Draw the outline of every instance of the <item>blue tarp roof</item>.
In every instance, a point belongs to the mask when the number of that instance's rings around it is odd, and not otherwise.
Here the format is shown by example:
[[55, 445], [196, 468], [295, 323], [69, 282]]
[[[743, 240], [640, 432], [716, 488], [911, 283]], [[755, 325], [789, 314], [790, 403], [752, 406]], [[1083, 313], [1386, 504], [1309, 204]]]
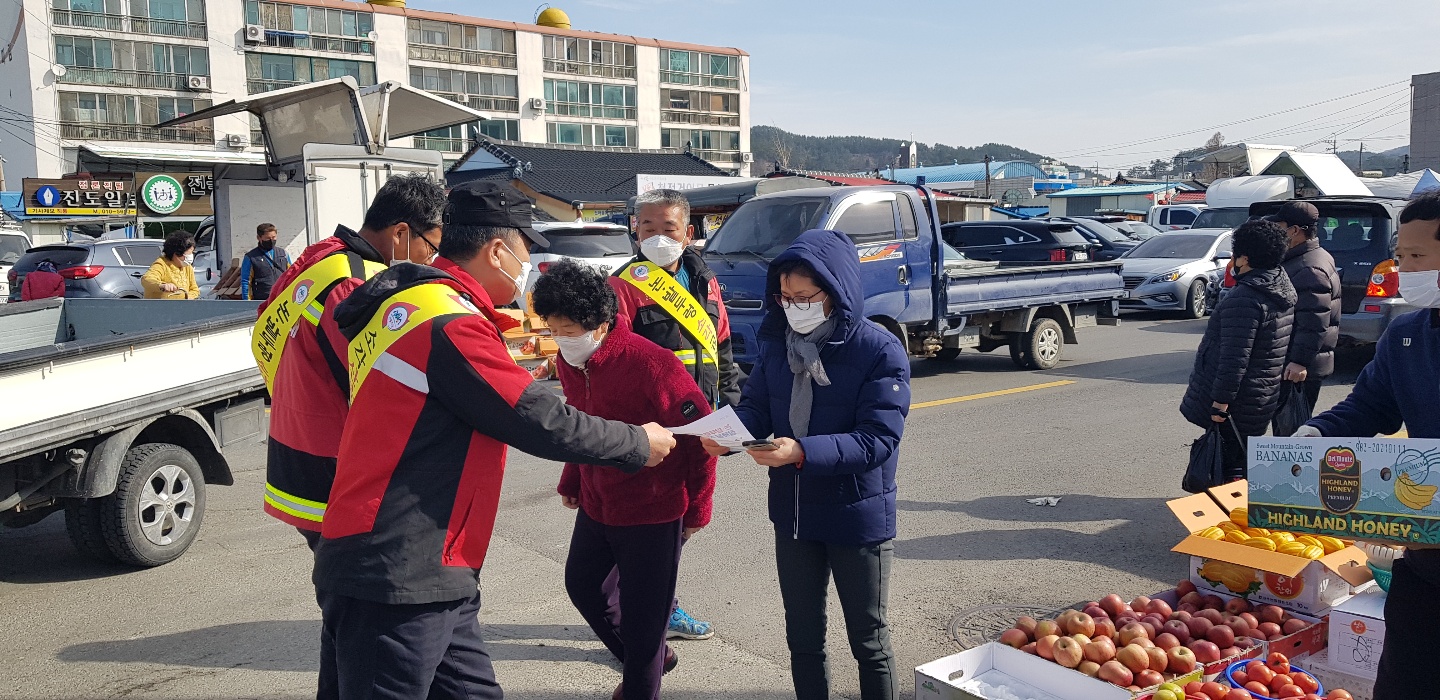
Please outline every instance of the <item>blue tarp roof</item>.
[[[984, 181], [986, 174], [986, 163], [954, 164], [885, 170], [881, 174], [889, 179], [908, 184], [915, 184], [917, 176], [925, 176], [928, 183], [941, 183], [959, 181]], [[1044, 179], [1048, 177], [1046, 173], [1033, 163], [1017, 160], [1013, 161], [994, 161], [989, 164], [991, 179], [1029, 177]]]
[[18, 221], [25, 221], [39, 219], [60, 219], [73, 217], [42, 215], [26, 215], [22, 199], [22, 192], [0, 192], [0, 207], [6, 215]]
[[1043, 206], [1022, 206], [1018, 207], [992, 207], [992, 211], [1010, 216], [1015, 216], [1023, 219], [1027, 219], [1041, 217], [1045, 217], [1049, 215], [1049, 207]]
[[1158, 184], [1140, 184], [1076, 188], [1047, 195], [1051, 197], [1111, 196], [1151, 194], [1177, 188], [1178, 183], [1162, 183]]

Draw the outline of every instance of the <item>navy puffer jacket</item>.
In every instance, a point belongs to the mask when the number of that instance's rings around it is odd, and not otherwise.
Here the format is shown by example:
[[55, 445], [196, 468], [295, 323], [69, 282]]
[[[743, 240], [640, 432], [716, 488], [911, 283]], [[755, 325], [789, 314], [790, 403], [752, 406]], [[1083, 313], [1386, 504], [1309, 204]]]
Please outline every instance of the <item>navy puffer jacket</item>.
[[1214, 310], [1198, 349], [1194, 366], [1181, 406], [1181, 413], [1189, 421], [1200, 427], [1210, 427], [1212, 403], [1228, 404], [1230, 416], [1241, 436], [1263, 435], [1278, 407], [1282, 378], [1293, 322], [1296, 293], [1283, 269], [1277, 268], [1248, 272], [1239, 277], [1235, 288]]
[[788, 418], [793, 377], [787, 358], [784, 313], [774, 299], [780, 290], [778, 265], [792, 259], [806, 260], [818, 273], [817, 283], [833, 299], [840, 318], [830, 342], [820, 349], [820, 357], [831, 385], [814, 387], [809, 436], [797, 439], [805, 454], [803, 465], [769, 469], [769, 516], [779, 532], [793, 537], [846, 545], [874, 544], [896, 537], [896, 472], [899, 446], [910, 401], [908, 357], [896, 336], [864, 316], [857, 250], [848, 238], [834, 231], [809, 230], [771, 263], [766, 290], [766, 314], [757, 335], [760, 349], [736, 412], [754, 436], [794, 437]]

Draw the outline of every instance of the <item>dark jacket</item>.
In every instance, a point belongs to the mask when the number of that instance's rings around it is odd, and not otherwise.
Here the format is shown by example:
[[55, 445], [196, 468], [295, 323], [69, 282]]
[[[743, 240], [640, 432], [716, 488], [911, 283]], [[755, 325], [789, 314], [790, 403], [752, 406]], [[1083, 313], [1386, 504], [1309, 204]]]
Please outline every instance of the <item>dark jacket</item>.
[[242, 260], [240, 284], [243, 299], [258, 300], [266, 300], [280, 278], [291, 265], [286, 251], [278, 245], [268, 252], [258, 246], [247, 252]]
[[1230, 416], [1241, 435], [1251, 436], [1264, 434], [1278, 406], [1283, 370], [1289, 345], [1296, 295], [1284, 271], [1278, 268], [1252, 271], [1239, 277], [1233, 291], [1223, 299], [1214, 311], [1198, 349], [1194, 366], [1181, 406], [1182, 415], [1197, 426], [1208, 428], [1211, 424], [1212, 403], [1228, 404]]
[[1331, 254], [1320, 246], [1318, 239], [1312, 238], [1288, 251], [1282, 265], [1297, 295], [1293, 329], [1286, 361], [1305, 366], [1310, 380], [1330, 376], [1334, 370], [1334, 352], [1338, 342], [1341, 317], [1341, 284]]
[[681, 354], [686, 367], [713, 407], [737, 404], [740, 398], [739, 371], [733, 360], [729, 321], [715, 274], [693, 249], [687, 247], [682, 254], [680, 264], [689, 274], [689, 292], [701, 304], [716, 328], [718, 363], [704, 362], [699, 356], [699, 343], [681, 328], [678, 322], [634, 285], [617, 276], [641, 258], [636, 258], [617, 268], [610, 282], [618, 297], [621, 315], [629, 319], [634, 332], [665, 349]]
[[[1326, 437], [1368, 437], [1393, 434], [1404, 425], [1410, 438], [1440, 439], [1440, 372], [1440, 311], [1425, 309], [1400, 316], [1391, 322], [1377, 344], [1373, 360], [1363, 369], [1348, 396], [1332, 408], [1308, 421]], [[1405, 555], [1414, 570], [1435, 586], [1440, 586], [1440, 549], [1410, 549]]]
[[[378, 313], [389, 317], [404, 307], [390, 298], [417, 285], [445, 285], [460, 304], [468, 303], [475, 312], [444, 312], [403, 331], [378, 357], [354, 393], [341, 442], [335, 476], [316, 554], [313, 580], [318, 590], [391, 605], [457, 600], [473, 596], [495, 524], [508, 445], [545, 459], [603, 465], [639, 471], [649, 458], [649, 442], [642, 428], [592, 417], [568, 406], [551, 390], [533, 382], [530, 373], [515, 364], [501, 333], [517, 323], [495, 311], [486, 291], [458, 265], [442, 257], [432, 267], [405, 263], [374, 276], [337, 307], [334, 319], [352, 342]], [[402, 310], [397, 317], [402, 324], [409, 315]]]
[[902, 345], [888, 330], [865, 318], [857, 252], [850, 240], [838, 232], [814, 230], [804, 233], [771, 263], [765, 299], [765, 314], [757, 335], [759, 346], [757, 361], [744, 387], [737, 414], [754, 437], [794, 437], [788, 418], [794, 374], [789, 367], [785, 342], [786, 318], [774, 297], [780, 290], [778, 265], [796, 258], [809, 262], [819, 275], [818, 284], [835, 302], [834, 313], [840, 317], [830, 342], [821, 349], [820, 358], [832, 384], [814, 387], [809, 436], [797, 439], [804, 452], [803, 464], [769, 469], [769, 515], [778, 531], [792, 537], [846, 545], [872, 544], [896, 537], [896, 476], [898, 449], [910, 403], [909, 362]]

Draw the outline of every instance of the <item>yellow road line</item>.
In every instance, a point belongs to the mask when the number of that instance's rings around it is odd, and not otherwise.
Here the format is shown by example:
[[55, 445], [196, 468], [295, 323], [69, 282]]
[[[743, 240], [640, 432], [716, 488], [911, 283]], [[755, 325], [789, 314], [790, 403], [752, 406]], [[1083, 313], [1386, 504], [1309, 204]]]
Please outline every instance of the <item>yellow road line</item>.
[[1052, 382], [1018, 387], [1014, 388], [923, 402], [911, 404], [911, 409], [925, 408], [996, 397], [1033, 391], [1075, 384], [1075, 380], [1063, 380]]

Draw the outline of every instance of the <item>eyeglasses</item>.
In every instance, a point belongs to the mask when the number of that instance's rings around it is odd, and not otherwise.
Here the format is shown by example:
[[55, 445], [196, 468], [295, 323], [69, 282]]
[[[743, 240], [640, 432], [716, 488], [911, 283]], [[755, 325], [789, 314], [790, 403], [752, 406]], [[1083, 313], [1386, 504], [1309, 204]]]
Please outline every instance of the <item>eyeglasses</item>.
[[808, 310], [812, 304], [823, 303], [825, 296], [825, 292], [819, 292], [811, 296], [788, 297], [782, 294], [775, 294], [773, 298], [782, 308], [793, 307], [802, 310]]

